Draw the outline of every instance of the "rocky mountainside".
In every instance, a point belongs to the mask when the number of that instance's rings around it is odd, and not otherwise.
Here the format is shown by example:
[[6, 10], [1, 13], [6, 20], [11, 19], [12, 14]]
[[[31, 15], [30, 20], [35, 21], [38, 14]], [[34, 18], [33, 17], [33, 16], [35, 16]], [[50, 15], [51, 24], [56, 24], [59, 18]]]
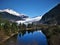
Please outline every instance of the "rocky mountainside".
[[57, 25], [55, 24], [60, 24], [60, 4], [59, 4], [56, 6], [44, 15], [43, 15], [41, 20], [39, 22], [42, 24], [52, 24]]
[[7, 20], [14, 22], [21, 23], [30, 23], [35, 22], [40, 20], [42, 16], [38, 16], [36, 17], [30, 18], [27, 16], [23, 14], [21, 14], [11, 9], [3, 9], [5, 10], [0, 10], [0, 17]]
[[0, 17], [4, 19], [6, 19], [10, 21], [24, 20], [26, 18], [27, 18], [29, 17], [22, 14], [20, 14], [10, 9], [3, 9], [5, 10], [0, 10]]

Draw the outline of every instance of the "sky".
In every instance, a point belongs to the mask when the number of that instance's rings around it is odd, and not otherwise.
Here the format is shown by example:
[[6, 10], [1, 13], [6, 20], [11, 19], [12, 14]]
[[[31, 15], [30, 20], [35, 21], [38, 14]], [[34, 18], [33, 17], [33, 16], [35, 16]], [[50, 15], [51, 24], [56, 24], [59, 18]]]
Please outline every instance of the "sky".
[[11, 9], [16, 11], [16, 12], [24, 14], [30, 17], [33, 17], [43, 15], [54, 7], [59, 3], [60, 3], [60, 0], [0, 0], [0, 10], [5, 9]]

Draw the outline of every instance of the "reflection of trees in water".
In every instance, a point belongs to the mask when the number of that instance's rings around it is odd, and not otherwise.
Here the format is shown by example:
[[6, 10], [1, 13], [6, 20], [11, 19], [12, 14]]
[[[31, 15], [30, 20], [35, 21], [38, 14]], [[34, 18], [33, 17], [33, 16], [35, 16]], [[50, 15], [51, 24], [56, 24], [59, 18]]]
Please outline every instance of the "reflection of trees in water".
[[35, 31], [31, 30], [28, 30], [28, 33], [31, 33], [29, 32], [33, 33]]
[[27, 31], [28, 34], [30, 33], [33, 33], [35, 31], [31, 30], [28, 30], [28, 31], [23, 30], [19, 32], [19, 35], [20, 37], [25, 35]]

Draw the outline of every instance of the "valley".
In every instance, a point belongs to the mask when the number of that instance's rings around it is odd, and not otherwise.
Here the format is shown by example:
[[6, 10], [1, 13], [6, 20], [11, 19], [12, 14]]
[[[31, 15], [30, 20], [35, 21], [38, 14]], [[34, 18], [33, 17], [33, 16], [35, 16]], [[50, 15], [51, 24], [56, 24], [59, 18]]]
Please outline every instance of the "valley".
[[[21, 15], [17, 13], [17, 15], [13, 15], [16, 14], [15, 10], [14, 13], [11, 13], [11, 12], [9, 13], [5, 11], [0, 11], [0, 45], [3, 45], [4, 42], [8, 40], [15, 35], [19, 34], [19, 33], [23, 34], [25, 31], [29, 31], [29, 32], [36, 31], [36, 32], [33, 33], [35, 34], [38, 30], [41, 30], [46, 37], [47, 38], [47, 43], [48, 43], [48, 45], [60, 45], [60, 4], [59, 4], [49, 11], [50, 11], [45, 14], [41, 17], [41, 16], [34, 18], [31, 19], [31, 18], [28, 18], [28, 16], [22, 15], [21, 16], [17, 16], [18, 15]], [[18, 22], [19, 24], [16, 23]], [[37, 42], [36, 45], [37, 45]], [[16, 21], [18, 21], [16, 22]], [[9, 10], [8, 10], [9, 11]], [[20, 21], [20, 22], [19, 21]], [[21, 22], [22, 21], [22, 22]], [[23, 21], [24, 21], [24, 22]], [[22, 22], [23, 22], [23, 23]], [[30, 33], [31, 34], [31, 33]], [[35, 36], [35, 35], [34, 35]], [[36, 37], [37, 38], [37, 37]], [[40, 38], [40, 37], [39, 37]], [[34, 41], [33, 41], [34, 42]], [[47, 45], [47, 44], [46, 45]]]

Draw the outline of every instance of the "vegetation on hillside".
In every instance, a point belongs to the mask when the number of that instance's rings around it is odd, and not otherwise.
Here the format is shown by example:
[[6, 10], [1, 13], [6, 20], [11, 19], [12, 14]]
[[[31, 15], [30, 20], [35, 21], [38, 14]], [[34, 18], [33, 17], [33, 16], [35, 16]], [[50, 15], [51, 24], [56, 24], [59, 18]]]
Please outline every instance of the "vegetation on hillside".
[[17, 23], [9, 21], [0, 17], [0, 43], [4, 41], [2, 40], [4, 40], [8, 37], [10, 37], [15, 34], [16, 34], [21, 31], [24, 30], [22, 31], [29, 30], [33, 30], [34, 29], [33, 22], [32, 24], [24, 25], [26, 24], [21, 24], [21, 22], [18, 26]]
[[[60, 45], [60, 25], [50, 25], [38, 24], [37, 25], [33, 23], [32, 24], [24, 25], [26, 24], [21, 24], [21, 22], [18, 26], [17, 23], [8, 21], [9, 20], [2, 19], [0, 16], [0, 42], [9, 36], [11, 36], [13, 34], [21, 31], [24, 32], [26, 30], [42, 30], [43, 33], [47, 36], [48, 44], [51, 45]], [[24, 31], [22, 31], [22, 30], [23, 30]]]
[[60, 45], [60, 25], [43, 25], [41, 29], [42, 29], [42, 31], [46, 36], [48, 41], [48, 45]]

